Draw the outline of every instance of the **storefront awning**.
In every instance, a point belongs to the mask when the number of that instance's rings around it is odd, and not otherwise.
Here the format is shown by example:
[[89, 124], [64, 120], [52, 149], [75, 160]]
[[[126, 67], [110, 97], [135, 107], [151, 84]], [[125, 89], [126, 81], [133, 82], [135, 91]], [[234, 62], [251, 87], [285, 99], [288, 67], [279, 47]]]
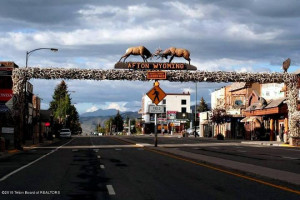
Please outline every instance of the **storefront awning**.
[[258, 121], [260, 124], [260, 122], [259, 118], [255, 117], [247, 117], [243, 118], [240, 122], [244, 123], [247, 122], [253, 122]]
[[202, 125], [205, 125], [209, 124], [209, 121], [207, 120], [205, 120], [199, 123]]

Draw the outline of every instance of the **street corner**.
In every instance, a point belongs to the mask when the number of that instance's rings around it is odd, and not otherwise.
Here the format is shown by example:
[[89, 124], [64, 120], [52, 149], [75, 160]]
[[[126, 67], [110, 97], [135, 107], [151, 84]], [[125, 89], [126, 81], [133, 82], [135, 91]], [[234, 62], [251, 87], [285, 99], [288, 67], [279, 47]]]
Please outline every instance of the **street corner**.
[[21, 150], [13, 149], [9, 150], [8, 150], [4, 152], [0, 152], [0, 162], [2, 160], [10, 157], [21, 152]]

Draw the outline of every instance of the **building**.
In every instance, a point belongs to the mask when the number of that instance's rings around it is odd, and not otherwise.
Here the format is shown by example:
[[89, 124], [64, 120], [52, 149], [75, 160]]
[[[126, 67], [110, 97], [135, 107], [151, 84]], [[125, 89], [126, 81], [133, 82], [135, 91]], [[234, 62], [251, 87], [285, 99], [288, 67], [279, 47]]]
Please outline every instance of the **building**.
[[200, 123], [199, 130], [199, 137], [212, 137], [212, 131], [211, 120], [210, 120], [212, 113], [211, 111], [207, 111], [199, 113], [199, 125]]
[[[12, 117], [10, 109], [7, 105], [8, 101], [12, 101], [13, 94], [13, 90], [12, 73], [13, 69], [18, 68], [18, 66], [13, 62], [8, 62], [0, 62], [0, 137], [4, 137], [4, 138], [6, 142], [6, 146], [7, 148], [10, 146], [14, 146], [14, 143], [16, 131], [16, 125]], [[10, 102], [11, 107], [12, 106], [12, 102]]]
[[[286, 103], [286, 96], [284, 84], [272, 83], [263, 84], [257, 83], [234, 83], [228, 86], [220, 88], [221, 89], [215, 91], [212, 95], [212, 109], [221, 109], [225, 113], [223, 122], [213, 125], [213, 135], [221, 133], [227, 138], [241, 138], [249, 140], [283, 140], [283, 133], [287, 131], [288, 111]], [[222, 100], [223, 96], [225, 100]]]
[[[158, 127], [157, 125], [157, 130], [161, 132], [163, 131], [166, 133], [172, 133], [179, 132], [184, 129], [188, 127], [191, 120], [190, 118], [191, 114], [190, 105], [190, 93], [167, 93], [167, 95], [158, 105], [164, 105], [164, 113], [158, 114], [157, 119]], [[149, 113], [149, 106], [154, 105], [151, 100], [146, 94], [142, 98], [142, 106], [139, 112], [142, 116], [142, 132], [145, 134], [154, 133], [154, 124], [155, 120], [154, 118], [155, 114]]]

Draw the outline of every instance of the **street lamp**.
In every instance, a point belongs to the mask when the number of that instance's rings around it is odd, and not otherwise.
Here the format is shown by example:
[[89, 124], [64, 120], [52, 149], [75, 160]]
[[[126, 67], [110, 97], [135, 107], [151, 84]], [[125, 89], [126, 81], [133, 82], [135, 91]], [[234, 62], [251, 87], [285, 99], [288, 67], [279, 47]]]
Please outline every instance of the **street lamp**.
[[[197, 129], [196, 125], [197, 121], [197, 81], [196, 84], [196, 93], [195, 97], [196, 95], [195, 99], [196, 97], [195, 106], [195, 112], [194, 127], [195, 131], [194, 132], [195, 136], [194, 134], [195, 138], [197, 135], [197, 131], [196, 133]], [[200, 127], [200, 121], [199, 123], [199, 129]]]
[[[28, 111], [27, 94], [27, 79], [25, 79], [25, 83], [24, 100], [25, 105], [24, 108], [24, 117], [23, 121], [24, 120], [23, 124], [26, 135], [27, 135], [29, 130], [27, 129], [29, 128], [28, 125]], [[38, 49], [34, 49], [30, 51], [26, 51], [26, 63], [25, 68], [27, 68], [28, 64], [28, 59], [31, 54], [36, 51], [41, 50], [50, 50], [55, 52], [59, 50], [55, 48], [36, 48]], [[23, 134], [23, 142], [25, 142], [25, 138]]]
[[27, 51], [26, 54], [26, 67], [25, 65], [26, 69], [28, 65], [28, 60], [29, 56], [35, 51], [42, 50], [46, 49], [44, 50], [50, 50], [54, 52], [57, 52], [59, 50], [56, 48], [36, 48], [38, 49], [34, 49], [30, 51]]

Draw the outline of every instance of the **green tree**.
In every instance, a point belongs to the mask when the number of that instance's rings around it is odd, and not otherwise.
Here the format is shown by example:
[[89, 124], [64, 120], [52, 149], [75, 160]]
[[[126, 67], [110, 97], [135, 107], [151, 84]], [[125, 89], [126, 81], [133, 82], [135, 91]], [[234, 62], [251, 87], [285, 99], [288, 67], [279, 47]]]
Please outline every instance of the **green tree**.
[[122, 117], [119, 112], [119, 110], [116, 115], [113, 119], [112, 124], [115, 125], [116, 129], [115, 130], [116, 132], [120, 132], [123, 131], [123, 124], [124, 122]]
[[201, 97], [200, 103], [197, 109], [198, 112], [204, 112], [209, 110], [208, 107], [208, 106], [205, 101], [203, 97]]
[[53, 100], [50, 103], [50, 109], [52, 110], [54, 123], [55, 123], [56, 131], [64, 126], [69, 127], [73, 133], [76, 133], [82, 131], [79, 121], [79, 116], [75, 106], [71, 104], [71, 100], [67, 85], [63, 79], [60, 84], [57, 85], [52, 96]]
[[134, 119], [132, 119], [131, 124], [134, 125], [132, 129], [131, 128], [131, 133], [134, 134], [138, 133], [137, 132], [136, 125], [136, 120]]

